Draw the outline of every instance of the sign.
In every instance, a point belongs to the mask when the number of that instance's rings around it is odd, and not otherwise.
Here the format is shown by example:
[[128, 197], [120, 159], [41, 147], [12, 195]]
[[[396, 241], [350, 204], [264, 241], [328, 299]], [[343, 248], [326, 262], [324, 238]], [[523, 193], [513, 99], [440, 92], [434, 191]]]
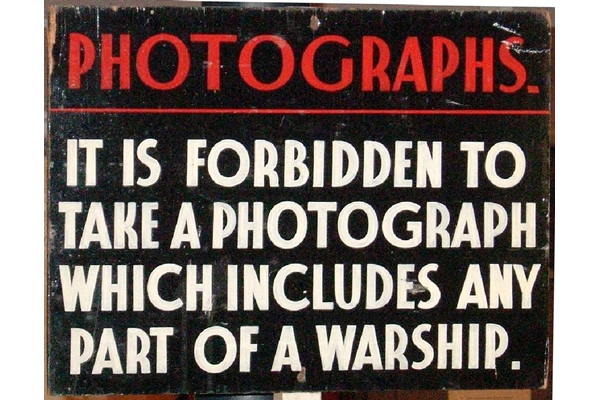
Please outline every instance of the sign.
[[549, 363], [549, 147], [551, 43], [548, 11], [391, 10], [332, 10], [321, 8], [242, 9], [238, 8], [150, 7], [133, 8], [59, 7], [52, 9], [49, 26], [48, 223], [48, 381], [51, 392], [61, 394], [150, 393], [242, 393], [344, 390], [538, 388], [545, 385]]

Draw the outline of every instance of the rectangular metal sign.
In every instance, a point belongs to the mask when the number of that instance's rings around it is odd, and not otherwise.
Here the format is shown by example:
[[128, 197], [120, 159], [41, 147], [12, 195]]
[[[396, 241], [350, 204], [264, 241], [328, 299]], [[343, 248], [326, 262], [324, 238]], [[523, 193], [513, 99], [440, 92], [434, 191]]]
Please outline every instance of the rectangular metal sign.
[[497, 11], [292, 8], [265, 9], [178, 7], [59, 7], [51, 9], [48, 36], [48, 76], [47, 197], [48, 383], [52, 394], [150, 393], [240, 393], [341, 390], [543, 388], [549, 365], [549, 150], [551, 43], [548, 9]]

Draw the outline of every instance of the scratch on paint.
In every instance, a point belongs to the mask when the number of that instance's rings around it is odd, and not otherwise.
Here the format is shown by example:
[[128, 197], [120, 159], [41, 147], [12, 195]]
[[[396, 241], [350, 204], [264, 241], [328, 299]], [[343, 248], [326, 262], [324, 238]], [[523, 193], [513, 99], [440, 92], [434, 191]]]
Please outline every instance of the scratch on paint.
[[497, 22], [496, 22], [492, 24], [494, 25], [493, 26], [500, 29], [510, 33], [514, 34], [518, 36], [521, 36], [517, 31], [508, 27], [504, 26], [501, 24]]
[[[529, 54], [537, 54], [546, 53], [550, 52], [550, 49], [529, 49], [522, 46], [516, 43], [512, 43], [508, 41], [502, 41], [508, 48], [518, 54], [524, 53]], [[497, 22], [494, 22], [493, 25], [495, 27], [510, 33], [518, 36], [522, 36], [519, 32], [511, 28], [505, 26]]]
[[461, 103], [448, 99], [445, 99], [445, 102], [449, 104], [461, 106], [466, 107], [469, 105]]
[[510, 41], [502, 41], [502, 43], [506, 45], [509, 49], [517, 53], [518, 54], [524, 53], [529, 54], [538, 54], [549, 53], [551, 49], [534, 49], [526, 48], [518, 44], [509, 42]]
[[297, 381], [300, 383], [305, 383], [306, 381], [306, 368], [304, 367], [303, 366], [301, 370], [297, 375]]

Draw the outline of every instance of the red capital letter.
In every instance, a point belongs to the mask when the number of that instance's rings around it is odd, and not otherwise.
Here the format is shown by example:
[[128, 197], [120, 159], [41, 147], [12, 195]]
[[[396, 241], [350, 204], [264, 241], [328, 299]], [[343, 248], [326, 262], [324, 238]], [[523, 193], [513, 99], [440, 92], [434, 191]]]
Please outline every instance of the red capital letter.
[[[278, 89], [287, 83], [293, 74], [295, 61], [293, 51], [289, 44], [283, 38], [272, 35], [261, 35], [253, 38], [244, 45], [240, 54], [239, 61], [239, 67], [240, 75], [246, 83], [257, 90], [266, 91], [270, 91]], [[263, 42], [271, 42], [278, 46], [280, 50], [282, 58], [282, 63], [280, 75], [276, 80], [270, 83], [264, 83], [259, 81], [255, 76], [252, 69], [252, 59], [253, 53], [256, 47]]]
[[311, 42], [307, 47], [302, 58], [302, 72], [305, 78], [310, 85], [317, 89], [330, 92], [337, 91], [344, 89], [352, 82], [353, 76], [353, 60], [349, 58], [342, 59], [341, 64], [341, 76], [339, 81], [335, 83], [327, 83], [320, 80], [317, 76], [314, 69], [314, 61], [315, 55], [320, 46], [326, 43], [337, 43], [347, 47], [350, 43], [346, 38], [336, 35], [326, 35], [318, 38]]
[[482, 92], [493, 92], [494, 78], [494, 43], [493, 38], [483, 38], [482, 60], [477, 60], [477, 38], [473, 37], [467, 37], [465, 44], [465, 92], [475, 92], [477, 88], [477, 70], [482, 69]]
[[[374, 86], [373, 82], [375, 78], [379, 80], [380, 91], [390, 91], [390, 79], [386, 72], [390, 59], [390, 50], [388, 45], [383, 39], [373, 36], [365, 36], [363, 39], [363, 51], [362, 74], [362, 91], [373, 91]], [[375, 49], [377, 49], [380, 57], [375, 65]]]
[[207, 61], [207, 90], [220, 90], [220, 69], [221, 65], [220, 56], [220, 47], [221, 43], [235, 43], [237, 40], [237, 36], [233, 35], [205, 34], [192, 34], [189, 39], [193, 42], [205, 42], [208, 44]]
[[[69, 36], [69, 59], [68, 82], [68, 87], [71, 89], [80, 89], [81, 85], [81, 76], [89, 71], [93, 64], [95, 57], [95, 48], [93, 42], [85, 35], [77, 33], [71, 33]], [[83, 49], [83, 62], [81, 59], [82, 51]]]
[[[439, 92], [443, 91], [443, 87], [444, 79], [452, 75], [456, 70], [459, 64], [459, 52], [455, 43], [450, 39], [440, 36], [435, 36], [432, 41], [432, 71], [431, 88], [432, 92]], [[444, 61], [445, 53], [447, 51], [447, 62]]]
[[[176, 36], [168, 34], [157, 34], [147, 39], [141, 46], [137, 55], [136, 67], [139, 77], [145, 84], [154, 89], [163, 90], [168, 90], [173, 89], [181, 85], [187, 77], [190, 67], [190, 57], [189, 52], [185, 44]], [[178, 56], [177, 70], [173, 78], [167, 82], [160, 82], [155, 80], [150, 73], [149, 64], [149, 57], [152, 49], [158, 42], [168, 42], [175, 48]]]
[[[413, 36], [411, 37], [407, 37], [392, 90], [395, 91], [399, 91], [403, 82], [414, 82], [416, 90], [419, 92], [427, 91], [427, 85], [419, 39]], [[412, 73], [407, 73], [407, 68], [410, 63]]]
[[525, 67], [515, 58], [513, 56], [510, 50], [513, 44], [519, 45], [523, 43], [523, 39], [519, 37], [511, 37], [501, 42], [499, 53], [500, 62], [514, 73], [515, 77], [515, 81], [513, 85], [508, 85], [500, 84], [499, 87], [502, 92], [507, 93], [513, 93], [517, 91], [525, 84], [527, 75]]
[[101, 59], [101, 89], [113, 89], [113, 65], [119, 65], [119, 89], [130, 89], [130, 35], [126, 34], [120, 35], [119, 42], [119, 56], [115, 57], [113, 54], [113, 34], [102, 34]]

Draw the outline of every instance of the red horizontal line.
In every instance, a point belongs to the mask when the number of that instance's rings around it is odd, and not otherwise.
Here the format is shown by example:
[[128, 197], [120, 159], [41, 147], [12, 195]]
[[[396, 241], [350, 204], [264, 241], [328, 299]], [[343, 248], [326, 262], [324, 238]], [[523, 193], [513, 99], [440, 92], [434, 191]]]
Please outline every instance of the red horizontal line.
[[549, 110], [512, 110], [490, 109], [433, 109], [429, 110], [425, 109], [287, 109], [269, 108], [265, 109], [257, 108], [50, 108], [50, 112], [63, 113], [105, 113], [128, 114], [300, 114], [336, 115], [341, 114], [376, 115], [549, 115]]

